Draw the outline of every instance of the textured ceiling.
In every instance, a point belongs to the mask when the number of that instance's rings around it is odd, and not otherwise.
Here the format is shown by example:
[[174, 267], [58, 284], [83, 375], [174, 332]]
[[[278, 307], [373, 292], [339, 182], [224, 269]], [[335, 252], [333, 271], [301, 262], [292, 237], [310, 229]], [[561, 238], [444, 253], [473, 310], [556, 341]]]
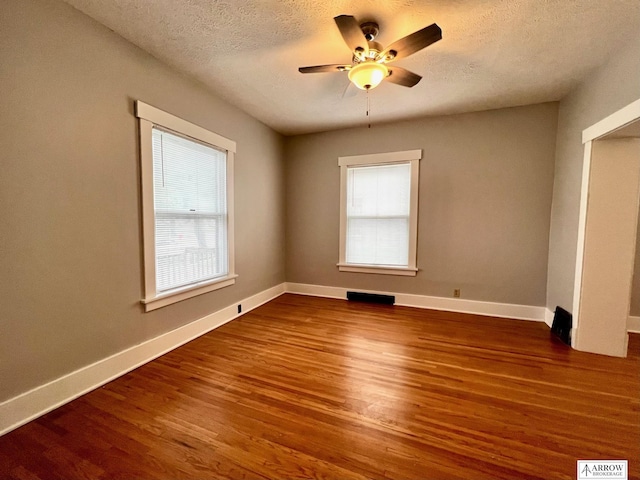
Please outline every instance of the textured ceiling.
[[346, 73], [299, 74], [299, 66], [350, 62], [351, 56], [332, 18], [340, 14], [354, 15], [358, 21], [376, 20], [381, 27], [377, 40], [384, 45], [435, 22], [443, 29], [443, 40], [396, 63], [423, 76], [421, 83], [411, 89], [385, 82], [370, 92], [372, 123], [429, 115], [439, 115], [559, 100], [595, 67], [603, 63], [640, 31], [640, 0], [388, 0], [384, 1], [318, 0], [64, 0], [159, 59], [208, 85], [215, 93], [283, 134], [297, 134], [366, 124], [367, 93], [360, 91], [354, 97], [342, 97], [348, 82]]

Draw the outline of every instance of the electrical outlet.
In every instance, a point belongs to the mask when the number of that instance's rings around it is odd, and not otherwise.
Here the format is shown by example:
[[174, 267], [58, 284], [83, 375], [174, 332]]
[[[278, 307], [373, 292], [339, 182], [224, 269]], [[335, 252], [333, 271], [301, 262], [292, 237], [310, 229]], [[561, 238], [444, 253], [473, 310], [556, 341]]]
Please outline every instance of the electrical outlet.
[[455, 298], [459, 298], [460, 296], [460, 289], [454, 289], [453, 295]]
[[242, 312], [242, 308], [241, 304], [238, 304], [237, 308], [237, 312], [238, 314]]

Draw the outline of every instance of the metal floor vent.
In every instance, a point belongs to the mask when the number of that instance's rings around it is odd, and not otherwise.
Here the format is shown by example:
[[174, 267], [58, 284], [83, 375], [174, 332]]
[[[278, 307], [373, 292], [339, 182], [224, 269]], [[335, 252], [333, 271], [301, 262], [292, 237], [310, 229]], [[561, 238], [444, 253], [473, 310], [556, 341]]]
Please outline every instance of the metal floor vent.
[[347, 299], [350, 301], [356, 301], [361, 302], [382, 304], [393, 305], [395, 302], [395, 296], [389, 295], [373, 294], [369, 293], [359, 292], [347, 291]]

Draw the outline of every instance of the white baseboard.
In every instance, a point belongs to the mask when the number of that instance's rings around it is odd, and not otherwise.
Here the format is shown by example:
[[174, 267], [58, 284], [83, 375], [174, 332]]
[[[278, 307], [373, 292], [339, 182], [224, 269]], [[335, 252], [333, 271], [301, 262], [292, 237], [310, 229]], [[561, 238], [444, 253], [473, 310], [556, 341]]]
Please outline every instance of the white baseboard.
[[638, 316], [629, 316], [628, 319], [627, 327], [627, 331], [633, 333], [640, 333], [640, 317]]
[[313, 296], [346, 299], [346, 292], [352, 290], [391, 295], [396, 296], [396, 305], [456, 312], [532, 321], [546, 321], [546, 308], [539, 306], [518, 305], [460, 299], [387, 292], [382, 292], [358, 289], [293, 283], [286, 283], [286, 292]]
[[[106, 358], [5, 401], [0, 404], [0, 436], [102, 385], [204, 334], [285, 293], [285, 284], [280, 284], [236, 303], [188, 324]], [[243, 314], [237, 314], [237, 306], [240, 302], [243, 307]]]
[[551, 327], [553, 323], [554, 315], [555, 315], [554, 311], [550, 310], [547, 308], [545, 308], [545, 315], [544, 320], [547, 325], [551, 328]]

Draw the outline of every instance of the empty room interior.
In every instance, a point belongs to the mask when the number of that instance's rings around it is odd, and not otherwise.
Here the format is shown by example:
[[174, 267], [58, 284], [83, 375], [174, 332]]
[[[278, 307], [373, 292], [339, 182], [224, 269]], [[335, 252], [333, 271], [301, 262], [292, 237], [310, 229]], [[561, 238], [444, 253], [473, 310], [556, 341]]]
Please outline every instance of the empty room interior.
[[640, 6], [637, 0], [342, 1], [2, 0], [0, 11], [1, 227], [0, 326], [0, 477], [13, 479], [84, 478], [568, 479], [593, 478], [604, 464], [614, 478], [640, 479]]

